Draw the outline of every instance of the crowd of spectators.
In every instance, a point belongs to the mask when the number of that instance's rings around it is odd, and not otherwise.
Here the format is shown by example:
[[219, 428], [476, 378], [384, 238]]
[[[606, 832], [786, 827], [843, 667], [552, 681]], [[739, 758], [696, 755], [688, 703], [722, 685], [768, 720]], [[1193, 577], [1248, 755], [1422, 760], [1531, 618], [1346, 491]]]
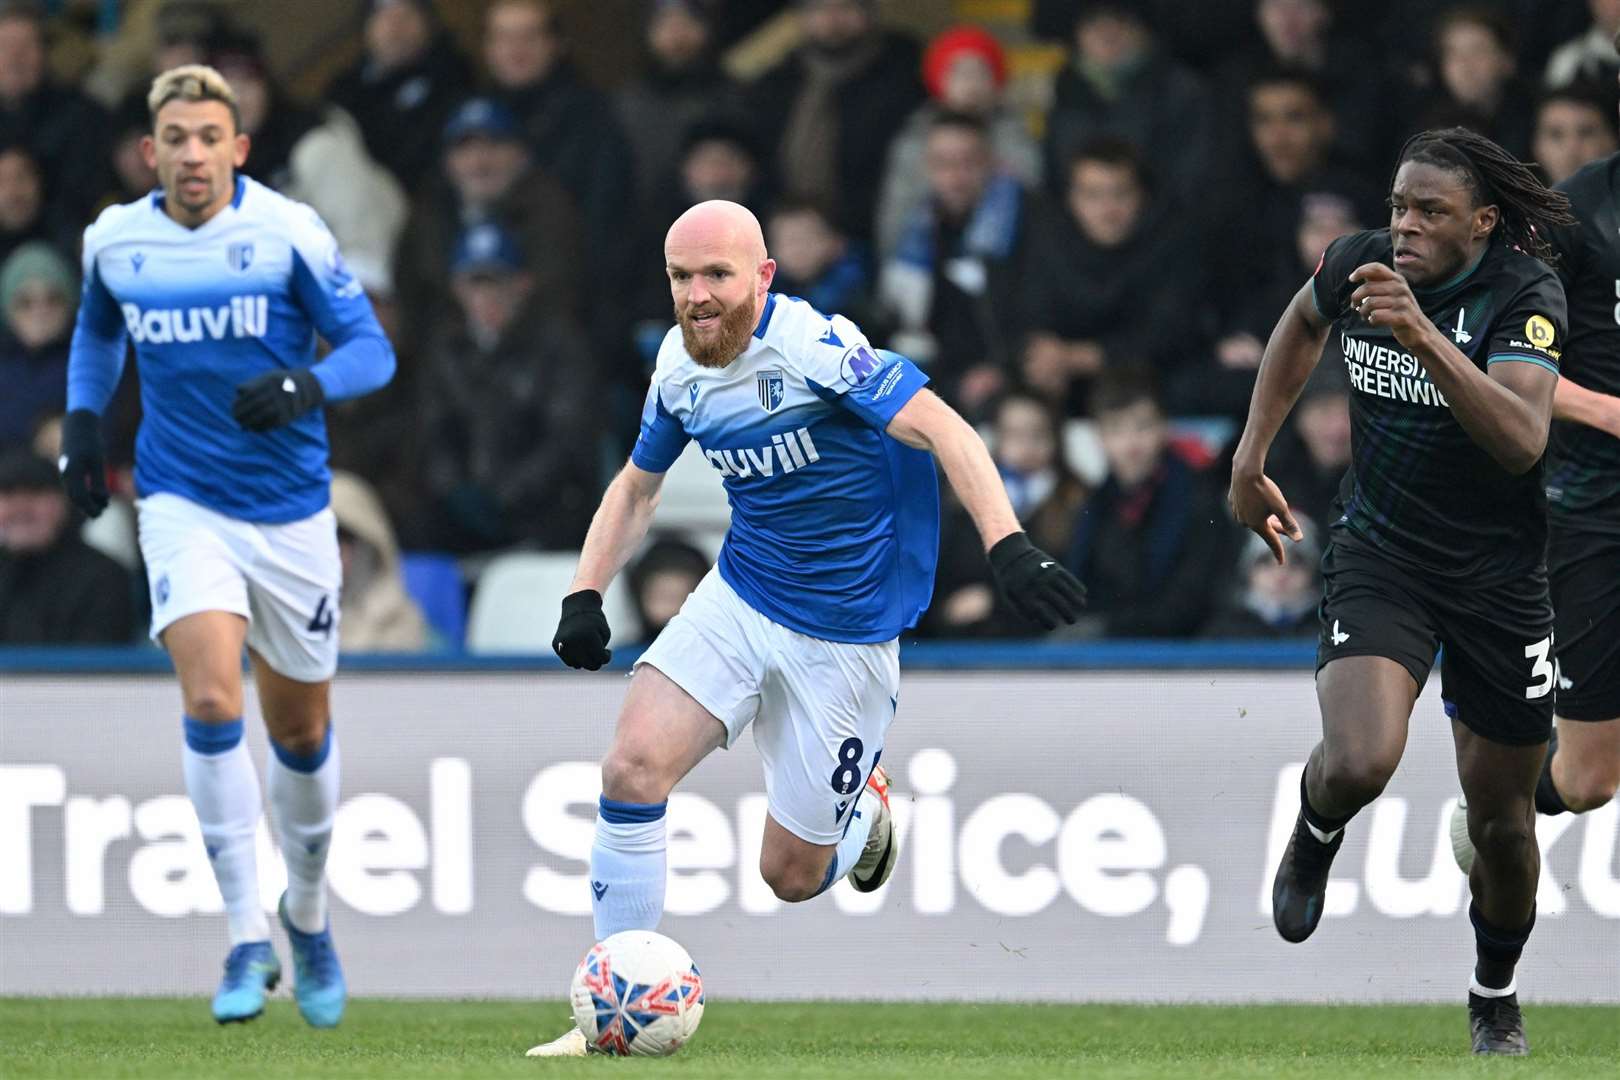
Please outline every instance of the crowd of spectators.
[[[1271, 457], [1272, 474], [1313, 527], [1288, 567], [1278, 568], [1229, 521], [1222, 474], [1271, 325], [1335, 236], [1384, 223], [1389, 167], [1404, 138], [1425, 127], [1464, 124], [1485, 133], [1556, 181], [1615, 148], [1620, 0], [1484, 0], [1459, 5], [1281, 0], [1194, 6], [1159, 0], [1031, 0], [1029, 24], [1013, 35], [957, 24], [923, 40], [887, 24], [876, 0], [648, 0], [639, 9], [640, 63], [609, 85], [585, 77], [567, 30], [567, 5], [549, 0], [490, 0], [475, 35], [453, 33], [431, 0], [356, 0], [359, 57], [314, 96], [281, 86], [260, 37], [229, 6], [194, 0], [162, 2], [150, 55], [121, 81], [89, 61], [65, 79], [51, 63], [87, 5], [0, 1], [0, 643], [136, 639], [141, 573], [84, 545], [67, 504], [47, 492], [77, 293], [79, 234], [103, 206], [141, 197], [156, 184], [140, 153], [147, 79], [176, 62], [211, 62], [233, 83], [252, 147], [244, 172], [320, 211], [397, 347], [398, 377], [384, 392], [328, 410], [346, 574], [344, 636], [348, 647], [416, 650], [449, 644], [424, 621], [400, 581], [401, 551], [449, 552], [470, 572], [504, 549], [576, 549], [606, 480], [628, 450], [651, 361], [672, 317], [659, 253], [666, 225], [694, 200], [733, 198], [757, 212], [778, 265], [776, 289], [853, 318], [878, 345], [907, 353], [988, 437], [1018, 514], [1041, 548], [1062, 555], [1091, 591], [1083, 637], [1311, 637], [1316, 553], [1349, 455], [1348, 392], [1340, 372], [1317, 372]], [[946, 505], [937, 596], [918, 633], [949, 638], [1035, 634], [997, 600], [967, 515]], [[630, 577], [643, 635], [655, 632], [707, 565], [712, 550], [669, 535], [652, 543]], [[797, 17], [779, 57], [748, 82], [732, 78], [721, 55], [764, 19]], [[107, 418], [117, 489], [128, 499], [139, 373], [131, 370]], [[1064, 46], [1039, 108], [1014, 83], [1010, 38]], [[58, 563], [84, 584], [82, 610], [33, 583]], [[1093, 441], [1095, 467], [1076, 468], [1075, 432]]]

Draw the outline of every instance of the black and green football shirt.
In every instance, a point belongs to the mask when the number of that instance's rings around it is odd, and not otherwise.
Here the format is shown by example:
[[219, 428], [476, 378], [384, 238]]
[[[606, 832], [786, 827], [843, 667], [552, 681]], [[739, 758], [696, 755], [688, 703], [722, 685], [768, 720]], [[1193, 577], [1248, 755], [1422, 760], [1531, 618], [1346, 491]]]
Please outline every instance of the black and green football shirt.
[[[1311, 282], [1316, 309], [1331, 323], [1321, 362], [1345, 365], [1351, 389], [1352, 461], [1340, 493], [1340, 516], [1336, 523], [1426, 576], [1448, 582], [1485, 583], [1512, 577], [1543, 564], [1547, 524], [1541, 463], [1523, 475], [1511, 475], [1467, 434], [1419, 360], [1400, 345], [1390, 328], [1370, 326], [1349, 308], [1352, 270], [1370, 261], [1392, 266], [1392, 241], [1387, 229], [1348, 234], [1329, 245]], [[1495, 238], [1477, 262], [1446, 283], [1414, 292], [1423, 313], [1481, 370], [1502, 362], [1531, 362], [1556, 373], [1565, 332], [1565, 297], [1558, 276], [1544, 263]]]
[[[1560, 363], [1562, 373], [1579, 386], [1609, 395], [1620, 395], [1620, 209], [1615, 192], [1620, 181], [1620, 153], [1584, 166], [1558, 187], [1570, 198], [1577, 225], [1556, 229], [1551, 238], [1561, 257], [1555, 267], [1565, 287], [1569, 312], [1569, 334]], [[1566, 421], [1554, 421], [1547, 457], [1546, 487], [1550, 514], [1556, 527], [1620, 534], [1620, 439], [1587, 425]]]

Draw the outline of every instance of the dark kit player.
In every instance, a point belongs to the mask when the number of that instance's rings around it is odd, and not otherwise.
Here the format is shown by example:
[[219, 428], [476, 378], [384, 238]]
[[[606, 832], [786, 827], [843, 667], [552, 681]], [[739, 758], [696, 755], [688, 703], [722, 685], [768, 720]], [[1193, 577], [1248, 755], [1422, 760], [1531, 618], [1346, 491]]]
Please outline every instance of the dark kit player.
[[1325, 586], [1316, 678], [1324, 732], [1301, 777], [1302, 810], [1273, 885], [1274, 922], [1286, 941], [1303, 941], [1321, 919], [1328, 872], [1350, 818], [1381, 793], [1403, 755], [1411, 711], [1443, 644], [1442, 683], [1477, 859], [1469, 879], [1478, 958], [1468, 994], [1474, 1051], [1523, 1055], [1528, 1049], [1515, 994], [1514, 967], [1534, 923], [1539, 856], [1534, 833], [1534, 796], [1553, 712], [1552, 616], [1544, 558], [1547, 514], [1541, 474], [1565, 329], [1565, 298], [1544, 240], [1552, 227], [1570, 222], [1567, 201], [1494, 143], [1470, 131], [1454, 128], [1415, 135], [1401, 150], [1390, 189], [1390, 228], [1336, 239], [1271, 333], [1236, 456], [1230, 496], [1235, 515], [1284, 558], [1281, 534], [1301, 539], [1284, 495], [1264, 474], [1266, 452], [1319, 357], [1346, 367], [1351, 385], [1353, 455], [1322, 562]]
[[[1584, 813], [1606, 805], [1620, 786], [1620, 197], [1620, 154], [1613, 154], [1582, 167], [1557, 187], [1568, 196], [1577, 224], [1556, 228], [1549, 237], [1560, 255], [1555, 265], [1569, 297], [1569, 337], [1563, 349], [1546, 470], [1550, 539], [1547, 556], [1555, 618], [1556, 728], [1536, 791], [1536, 808], [1541, 814]], [[1474, 856], [1460, 807], [1452, 822], [1453, 845], [1465, 873]]]

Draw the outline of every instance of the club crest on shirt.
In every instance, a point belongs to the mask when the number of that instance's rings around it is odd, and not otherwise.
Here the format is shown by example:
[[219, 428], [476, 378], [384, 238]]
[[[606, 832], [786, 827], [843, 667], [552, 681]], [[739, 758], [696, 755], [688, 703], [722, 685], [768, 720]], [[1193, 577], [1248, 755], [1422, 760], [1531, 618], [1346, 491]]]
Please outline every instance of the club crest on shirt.
[[239, 273], [247, 270], [252, 263], [254, 254], [254, 245], [250, 243], [233, 243], [227, 246], [226, 256], [229, 267], [234, 271]]
[[778, 369], [769, 369], [758, 372], [756, 378], [759, 403], [767, 413], [772, 412], [781, 405], [785, 395], [783, 373]]

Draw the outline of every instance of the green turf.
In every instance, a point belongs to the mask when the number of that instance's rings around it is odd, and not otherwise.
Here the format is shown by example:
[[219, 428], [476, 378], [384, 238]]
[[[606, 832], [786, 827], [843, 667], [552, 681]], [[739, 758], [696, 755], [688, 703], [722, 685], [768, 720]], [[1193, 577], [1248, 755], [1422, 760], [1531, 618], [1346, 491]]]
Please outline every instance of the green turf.
[[1367, 1007], [1053, 1006], [939, 1004], [721, 1004], [711, 1007], [694, 1042], [669, 1061], [528, 1061], [521, 1054], [530, 1044], [558, 1033], [566, 1009], [559, 1003], [353, 1001], [340, 1029], [317, 1032], [305, 1027], [288, 999], [278, 996], [265, 1016], [250, 1024], [219, 1028], [210, 1021], [204, 999], [0, 999], [0, 1077], [395, 1077], [602, 1076], [735, 1078], [753, 1080], [839, 1076], [876, 1080], [984, 1078], [1115, 1077], [1579, 1077], [1616, 1076], [1620, 1061], [1620, 1016], [1613, 1007], [1532, 1006], [1526, 1015], [1534, 1053], [1528, 1060], [1478, 1060], [1467, 1054], [1465, 1010], [1460, 1006]]

